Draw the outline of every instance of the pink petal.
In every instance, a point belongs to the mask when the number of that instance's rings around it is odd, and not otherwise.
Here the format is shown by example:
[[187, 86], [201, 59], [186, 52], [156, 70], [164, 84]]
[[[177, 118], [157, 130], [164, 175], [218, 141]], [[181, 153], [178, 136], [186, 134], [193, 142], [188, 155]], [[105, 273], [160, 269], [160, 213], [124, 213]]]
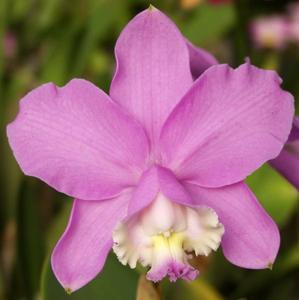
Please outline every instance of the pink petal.
[[60, 284], [68, 291], [74, 291], [82, 287], [94, 278], [102, 269], [108, 254], [112, 246], [112, 232], [117, 222], [121, 221], [126, 216], [128, 202], [131, 196], [130, 191], [115, 198], [110, 200], [95, 201], [75, 200], [73, 206], [71, 216], [67, 228], [54, 249], [52, 255], [52, 268]]
[[157, 173], [157, 167], [155, 166], [143, 173], [138, 184], [134, 190], [132, 198], [129, 205], [128, 211], [128, 215], [132, 215], [139, 212], [141, 210], [146, 207], [155, 199], [158, 194], [160, 186], [160, 185]]
[[273, 160], [269, 162], [271, 166], [275, 169], [282, 175], [292, 184], [299, 190], [299, 117], [295, 117], [293, 121], [293, 126], [287, 142], [284, 147], [280, 154]]
[[203, 188], [186, 182], [185, 186], [187, 190], [198, 205], [206, 205], [214, 209], [219, 217], [220, 221], [224, 226], [225, 232], [221, 243], [225, 257], [232, 263], [239, 266], [252, 269], [258, 269], [271, 267], [276, 257], [279, 248], [280, 240], [279, 232], [277, 226], [268, 214], [264, 210], [248, 187], [243, 183], [239, 183], [229, 186], [215, 189]]
[[117, 68], [111, 85], [110, 94], [113, 100], [117, 101], [123, 106], [144, 125], [150, 137], [151, 141], [155, 143], [159, 135], [161, 127], [171, 111], [192, 84], [192, 78], [190, 70], [188, 50], [184, 39], [174, 23], [166, 17], [163, 13], [156, 9], [151, 7], [138, 15], [125, 27], [118, 40], [115, 49], [115, 53], [117, 61]]
[[143, 174], [136, 188], [133, 193], [132, 199], [129, 205], [128, 212], [129, 215], [133, 215], [142, 209], [146, 207], [155, 199], [159, 192], [162, 192], [166, 197], [172, 201], [186, 205], [192, 206], [194, 204], [193, 200], [185, 189], [182, 185], [176, 178], [174, 174], [169, 170], [165, 168], [158, 166], [154, 166]]
[[202, 186], [213, 187], [219, 187], [240, 181], [268, 160], [278, 155], [287, 139], [291, 126], [294, 111], [293, 98], [290, 94], [282, 90], [279, 85], [281, 81], [275, 72], [261, 70], [247, 63], [234, 70], [226, 65], [217, 65], [210, 68], [201, 76], [171, 114], [163, 127], [161, 136], [162, 164], [175, 171], [178, 178], [191, 181]]
[[297, 140], [297, 141], [289, 143], [287, 143], [283, 150], [281, 152], [278, 157], [273, 160], [270, 161], [270, 165], [274, 168], [280, 173], [292, 184], [298, 189], [299, 189], [299, 140]]
[[171, 200], [175, 202], [180, 204], [184, 204], [188, 206], [193, 206], [194, 202], [192, 198], [183, 185], [178, 181], [173, 172], [168, 169], [160, 167], [158, 169], [158, 173], [160, 185], [161, 192]]
[[200, 272], [188, 264], [184, 264], [178, 261], [170, 261], [165, 264], [151, 269], [147, 274], [146, 278], [154, 282], [158, 282], [162, 280], [167, 276], [169, 277], [169, 281], [171, 282], [175, 282], [179, 279], [183, 279], [187, 281], [191, 281], [195, 280], [199, 273]]
[[107, 95], [95, 86], [87, 81], [77, 79], [70, 82], [62, 88], [58, 88], [53, 84], [49, 83], [43, 85], [29, 93], [21, 100], [19, 113], [15, 121], [8, 126], [7, 131], [10, 145], [19, 164], [26, 175], [38, 177], [59, 191], [80, 199], [97, 200], [117, 195], [123, 188], [136, 183], [144, 167], [149, 150], [147, 138], [142, 128], [119, 108]]
[[289, 142], [290, 142], [294, 141], [299, 140], [299, 117], [294, 117], [292, 129], [289, 136], [288, 141]]
[[213, 65], [219, 64], [217, 60], [212, 54], [205, 50], [200, 48], [193, 45], [190, 41], [186, 40], [187, 45], [188, 47], [190, 59], [190, 64], [192, 76], [193, 76], [194, 80], [198, 78], [203, 72]]

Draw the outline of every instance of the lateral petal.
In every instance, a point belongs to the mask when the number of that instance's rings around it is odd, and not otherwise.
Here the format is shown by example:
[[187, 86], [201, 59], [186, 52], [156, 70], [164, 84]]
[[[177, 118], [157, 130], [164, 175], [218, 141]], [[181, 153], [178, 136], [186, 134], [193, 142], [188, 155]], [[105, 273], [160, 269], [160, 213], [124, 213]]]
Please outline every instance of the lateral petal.
[[247, 63], [234, 70], [226, 65], [217, 65], [210, 68], [197, 80], [183, 99], [172, 112], [163, 127], [160, 139], [160, 146], [162, 154], [162, 164], [166, 167], [172, 169], [180, 180], [187, 180], [206, 187], [220, 187], [241, 181], [264, 163], [278, 155], [287, 139], [291, 128], [294, 111], [293, 96], [279, 88], [281, 81], [275, 72], [259, 69]]
[[113, 199], [97, 201], [75, 200], [73, 206], [68, 226], [54, 249], [52, 255], [51, 262], [54, 273], [61, 285], [70, 292], [78, 289], [85, 285], [90, 281], [102, 270], [108, 254], [112, 246], [112, 232], [117, 223], [126, 216], [128, 203], [131, 196], [131, 192], [127, 192]]
[[125, 188], [136, 183], [140, 174], [145, 166], [149, 150], [147, 138], [141, 126], [129, 116], [102, 91], [88, 81], [77, 79], [69, 82], [66, 86], [59, 88], [51, 83], [45, 84], [27, 94], [20, 102], [20, 111], [17, 117], [7, 128], [7, 132], [10, 145], [21, 168], [25, 174], [39, 178], [54, 188], [73, 197], [86, 200], [103, 199], [117, 195]]
[[224, 226], [225, 231], [221, 243], [224, 255], [232, 263], [241, 267], [253, 269], [261, 269], [271, 267], [274, 262], [277, 255], [280, 243], [280, 238], [279, 231], [275, 223], [262, 207], [248, 187], [243, 183], [238, 183], [230, 186], [219, 188], [203, 188], [193, 184], [185, 183], [184, 185], [186, 189], [190, 194], [197, 205], [205, 205], [214, 209], [218, 216], [220, 221]]

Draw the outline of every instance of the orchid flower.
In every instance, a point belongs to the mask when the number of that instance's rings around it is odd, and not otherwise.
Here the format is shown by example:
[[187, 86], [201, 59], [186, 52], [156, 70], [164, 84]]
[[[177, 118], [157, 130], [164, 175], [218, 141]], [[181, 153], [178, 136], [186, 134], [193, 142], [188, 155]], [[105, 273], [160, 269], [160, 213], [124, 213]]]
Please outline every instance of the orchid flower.
[[270, 160], [270, 165], [275, 169], [281, 174], [292, 184], [299, 190], [299, 117], [295, 117], [293, 123], [292, 131], [287, 142], [285, 146], [281, 152], [278, 157], [271, 161]]
[[280, 88], [281, 80], [275, 72], [258, 69], [248, 62], [235, 69], [225, 65], [213, 65], [217, 62], [212, 56], [187, 42], [175, 25], [159, 10], [151, 7], [135, 17], [123, 30], [116, 44], [115, 51], [117, 66], [110, 88], [110, 96], [84, 79], [74, 79], [62, 88], [49, 82], [33, 90], [21, 100], [18, 116], [8, 127], [7, 131], [10, 145], [24, 174], [39, 178], [57, 190], [75, 198], [69, 222], [66, 229], [52, 253], [52, 268], [58, 280], [67, 291], [74, 291], [90, 282], [102, 269], [112, 247], [120, 262], [133, 268], [139, 263], [148, 268], [147, 278], [156, 282], [167, 276], [172, 281], [181, 278], [188, 280], [195, 279], [199, 272], [187, 262], [194, 255], [208, 255], [221, 245], [225, 257], [232, 263], [241, 267], [256, 269], [266, 268], [272, 265], [277, 255], [280, 239], [278, 228], [243, 181], [250, 174], [267, 161], [276, 157], [280, 152], [289, 135], [294, 111], [293, 97]]
[[250, 25], [250, 31], [252, 39], [254, 43], [257, 48], [261, 48], [282, 49], [287, 44], [289, 37], [289, 26], [288, 22], [284, 16], [277, 15], [269, 16], [268, 17], [264, 16], [252, 21]]

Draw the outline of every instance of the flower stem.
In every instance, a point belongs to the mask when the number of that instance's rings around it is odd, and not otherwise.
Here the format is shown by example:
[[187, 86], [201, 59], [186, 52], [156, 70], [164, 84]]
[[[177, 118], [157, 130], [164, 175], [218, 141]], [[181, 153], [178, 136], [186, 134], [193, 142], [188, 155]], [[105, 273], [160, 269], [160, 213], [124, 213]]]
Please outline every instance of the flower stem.
[[136, 300], [161, 300], [162, 298], [161, 288], [159, 283], [154, 283], [151, 281], [147, 280], [144, 274], [141, 274], [139, 278], [138, 283], [136, 296]]

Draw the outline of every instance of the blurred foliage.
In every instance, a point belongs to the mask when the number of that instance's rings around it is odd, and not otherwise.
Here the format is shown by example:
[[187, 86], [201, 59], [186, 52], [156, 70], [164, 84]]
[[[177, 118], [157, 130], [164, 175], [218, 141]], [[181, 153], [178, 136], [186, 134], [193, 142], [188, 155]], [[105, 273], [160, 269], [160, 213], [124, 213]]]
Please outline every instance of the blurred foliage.
[[283, 226], [287, 223], [294, 212], [298, 207], [298, 197], [296, 189], [275, 171], [268, 165], [264, 165], [263, 167], [258, 170], [246, 180], [248, 184], [262, 203], [264, 207], [279, 225]]
[[120, 264], [115, 255], [111, 253], [107, 260], [107, 261], [103, 270], [99, 276], [85, 287], [74, 293], [69, 295], [62, 289], [52, 272], [50, 265], [49, 260], [46, 261], [42, 278], [41, 294], [41, 298], [45, 300], [60, 300], [99, 299], [134, 299], [135, 297], [137, 284], [138, 274], [134, 271]]
[[[51, 249], [64, 229], [70, 209], [71, 200], [56, 192], [37, 180], [23, 177], [6, 142], [5, 126], [16, 114], [18, 101], [27, 91], [49, 80], [61, 86], [74, 77], [84, 77], [108, 91], [114, 68], [113, 46], [122, 28], [138, 12], [148, 7], [149, 2], [140, 0], [76, 0], [70, 1], [48, 0], [0, 0], [0, 37], [1, 41], [0, 54], [0, 200], [0, 299], [114, 299], [135, 299], [138, 276], [136, 271], [123, 267], [111, 254], [103, 273], [87, 286], [70, 296], [66, 294], [53, 276], [49, 263]], [[299, 299], [298, 288], [299, 269], [298, 204], [298, 192], [267, 165], [248, 178], [248, 182], [266, 209], [279, 224], [282, 234], [282, 244], [280, 253], [272, 271], [244, 270], [229, 264], [219, 251], [201, 266], [202, 277], [192, 283], [179, 282], [175, 285], [164, 281], [160, 288], [164, 299], [200, 299], [207, 300], [236, 299], [284, 299], [288, 300]], [[150, 1], [171, 17], [186, 36], [194, 43], [209, 50], [221, 61], [236, 66], [248, 56], [258, 66], [277, 70], [284, 80], [284, 88], [299, 96], [299, 45], [291, 45], [282, 52], [255, 49], [250, 42], [248, 24], [254, 16], [286, 10], [287, 1], [238, 0], [230, 4], [215, 6], [197, 0], [189, 9], [184, 9], [183, 0]], [[10, 49], [6, 49], [5, 41], [9, 37], [12, 41]], [[149, 285], [148, 293], [154, 292]]]

